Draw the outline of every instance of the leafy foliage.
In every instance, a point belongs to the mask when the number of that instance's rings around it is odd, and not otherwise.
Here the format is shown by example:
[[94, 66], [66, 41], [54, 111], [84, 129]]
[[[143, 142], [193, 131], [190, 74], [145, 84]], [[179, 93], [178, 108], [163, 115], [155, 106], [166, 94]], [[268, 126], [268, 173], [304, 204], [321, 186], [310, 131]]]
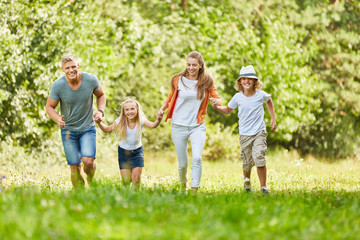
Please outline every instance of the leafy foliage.
[[[61, 75], [59, 60], [63, 53], [72, 52], [79, 57], [81, 70], [93, 73], [98, 76], [106, 92], [108, 101], [106, 111], [107, 121], [115, 119], [120, 102], [127, 96], [136, 96], [149, 119], [154, 119], [157, 111], [168, 93], [170, 78], [185, 67], [185, 55], [193, 49], [203, 53], [208, 73], [212, 75], [225, 105], [235, 93], [233, 86], [242, 65], [253, 64], [263, 83], [263, 90], [272, 94], [278, 125], [277, 132], [269, 131], [270, 145], [281, 145], [289, 148], [296, 148], [305, 153], [314, 153], [326, 156], [341, 157], [359, 154], [360, 106], [359, 37], [359, 2], [354, 0], [337, 1], [333, 4], [326, 1], [269, 0], [265, 2], [256, 2], [240, 0], [210, 1], [211, 0], [187, 1], [188, 9], [181, 8], [180, 1], [141, 0], [123, 1], [106, 0], [86, 1], [71, 0], [11, 1], [0, 0], [1, 21], [0, 32], [0, 57], [2, 64], [0, 68], [0, 118], [0, 138], [2, 142], [29, 147], [41, 147], [43, 140], [57, 128], [45, 113], [44, 106], [52, 82]], [[169, 123], [161, 125], [157, 133], [144, 132], [144, 142], [152, 149], [165, 149], [171, 146]], [[229, 135], [228, 126], [236, 133], [237, 115], [226, 116], [214, 111], [209, 111], [209, 124], [222, 123], [208, 128], [220, 128], [216, 135]], [[210, 144], [213, 152], [222, 151], [217, 144]], [[267, 112], [265, 121], [269, 126], [270, 118]]]

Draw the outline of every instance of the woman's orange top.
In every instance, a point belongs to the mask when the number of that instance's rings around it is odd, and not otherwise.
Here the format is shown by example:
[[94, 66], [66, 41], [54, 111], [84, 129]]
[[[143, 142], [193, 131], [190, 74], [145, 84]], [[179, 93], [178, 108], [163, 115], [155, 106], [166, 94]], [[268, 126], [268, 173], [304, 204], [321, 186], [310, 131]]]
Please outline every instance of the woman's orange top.
[[[216, 98], [220, 99], [220, 97], [217, 92], [217, 90], [214, 85], [210, 88], [210, 89], [205, 91], [205, 97], [200, 106], [199, 111], [197, 117], [197, 123], [199, 124], [204, 123], [204, 119], [206, 115], [206, 111], [207, 109], [210, 96], [214, 98]], [[174, 109], [177, 97], [178, 97], [178, 83], [180, 79], [180, 75], [174, 79], [174, 91], [171, 90], [169, 95], [167, 99], [163, 102], [168, 104], [167, 105], [168, 109], [165, 121], [166, 123], [167, 119], [172, 118], [172, 116]]]

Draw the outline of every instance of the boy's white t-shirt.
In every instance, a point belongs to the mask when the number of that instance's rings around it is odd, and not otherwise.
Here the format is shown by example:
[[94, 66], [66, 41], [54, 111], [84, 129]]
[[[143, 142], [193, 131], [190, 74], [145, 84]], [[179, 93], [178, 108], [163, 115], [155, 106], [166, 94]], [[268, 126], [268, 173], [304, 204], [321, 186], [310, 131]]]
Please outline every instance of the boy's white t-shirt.
[[[142, 134], [142, 130], [144, 123], [145, 120], [148, 120], [144, 117], [142, 117], [141, 122], [141, 128], [139, 136], [136, 136], [138, 127], [138, 124], [136, 125], [134, 129], [130, 129], [127, 125], [126, 134], [126, 138], [120, 141], [120, 142], [119, 146], [124, 149], [127, 150], [134, 150], [142, 146], [141, 136]], [[120, 118], [118, 118], [115, 120], [116, 124], [119, 124]]]
[[178, 94], [173, 113], [171, 122], [173, 124], [185, 126], [197, 126], [197, 118], [200, 107], [203, 99], [197, 99], [197, 93], [196, 84], [199, 82], [196, 80], [190, 80], [182, 76], [183, 84], [180, 78], [178, 85]]
[[238, 115], [239, 119], [238, 123], [239, 125], [239, 134], [249, 136], [255, 135], [262, 130], [266, 130], [266, 126], [264, 120], [264, 111], [263, 102], [269, 101], [271, 95], [261, 90], [257, 90], [255, 94], [251, 97], [247, 97], [241, 92], [235, 94], [228, 104], [228, 108], [234, 109], [238, 106]]

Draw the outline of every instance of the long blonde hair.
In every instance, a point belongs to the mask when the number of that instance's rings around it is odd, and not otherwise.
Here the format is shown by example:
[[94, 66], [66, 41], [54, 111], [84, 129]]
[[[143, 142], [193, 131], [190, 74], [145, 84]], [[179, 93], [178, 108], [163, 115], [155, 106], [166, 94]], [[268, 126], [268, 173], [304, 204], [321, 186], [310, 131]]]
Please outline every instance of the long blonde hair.
[[137, 115], [135, 119], [136, 121], [136, 125], [138, 126], [137, 131], [136, 137], [138, 137], [140, 135], [141, 131], [141, 120], [144, 115], [142, 108], [138, 101], [136, 101], [134, 97], [130, 97], [121, 103], [121, 113], [119, 119], [119, 123], [115, 125], [115, 127], [114, 129], [117, 134], [119, 134], [121, 140], [124, 140], [126, 137], [126, 133], [127, 127], [129, 123], [128, 119], [125, 114], [125, 111], [124, 106], [128, 103], [135, 103], [137, 110]]
[[[197, 78], [198, 82], [196, 85], [197, 93], [197, 99], [201, 99], [205, 96], [205, 91], [209, 89], [214, 85], [213, 80], [209, 75], [205, 73], [205, 64], [202, 56], [200, 52], [195, 51], [191, 51], [187, 56], [187, 60], [189, 58], [193, 58], [197, 60], [200, 65], [202, 66], [199, 70]], [[182, 76], [186, 76], [185, 77], [189, 75], [187, 68], [183, 71], [184, 72], [179, 73], [172, 77], [171, 82], [171, 87], [173, 92], [175, 89], [174, 82], [177, 76], [180, 76], [180, 80], [182, 81]], [[183, 84], [186, 86], [184, 83]]]

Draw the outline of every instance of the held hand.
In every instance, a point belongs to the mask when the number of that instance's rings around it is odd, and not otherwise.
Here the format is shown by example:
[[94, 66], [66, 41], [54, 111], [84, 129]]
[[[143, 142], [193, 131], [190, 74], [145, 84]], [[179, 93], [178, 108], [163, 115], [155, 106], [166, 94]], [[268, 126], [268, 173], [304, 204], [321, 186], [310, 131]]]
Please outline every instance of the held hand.
[[102, 113], [98, 111], [94, 113], [93, 117], [95, 122], [99, 124], [102, 120]]
[[163, 110], [159, 110], [156, 115], [157, 120], [161, 121], [161, 120], [163, 117], [164, 111]]
[[215, 108], [216, 109], [220, 104], [220, 100], [215, 98], [211, 98], [210, 101], [214, 109]]
[[271, 123], [271, 129], [274, 130], [275, 130], [277, 126], [276, 122], [277, 121], [272, 119], [270, 125]]
[[64, 116], [63, 114], [59, 119], [58, 121], [58, 125], [60, 129], [64, 128], [65, 127]]

